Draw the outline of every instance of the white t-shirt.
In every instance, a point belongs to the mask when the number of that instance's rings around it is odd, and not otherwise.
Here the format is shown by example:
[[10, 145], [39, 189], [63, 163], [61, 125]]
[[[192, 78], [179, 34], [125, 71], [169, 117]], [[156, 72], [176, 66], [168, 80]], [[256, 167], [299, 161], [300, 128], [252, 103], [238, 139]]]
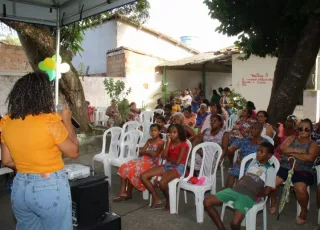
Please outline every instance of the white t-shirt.
[[182, 105], [184, 108], [189, 107], [187, 106], [191, 106], [192, 101], [192, 97], [189, 95], [185, 95], [187, 96], [181, 97]]

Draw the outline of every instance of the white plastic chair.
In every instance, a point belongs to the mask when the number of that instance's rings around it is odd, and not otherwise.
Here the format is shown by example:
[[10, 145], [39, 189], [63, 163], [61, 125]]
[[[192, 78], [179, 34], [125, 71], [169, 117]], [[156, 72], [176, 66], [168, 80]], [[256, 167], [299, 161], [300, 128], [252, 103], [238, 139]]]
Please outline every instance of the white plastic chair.
[[[92, 167], [94, 171], [94, 162], [96, 161], [104, 163], [104, 160], [107, 158], [114, 158], [118, 157], [120, 152], [119, 151], [120, 138], [122, 133], [122, 128], [118, 127], [114, 127], [110, 128], [104, 132], [103, 137], [102, 149], [100, 153], [95, 155], [92, 160]], [[106, 138], [108, 134], [111, 134], [111, 137], [109, 149], [106, 153]], [[112, 179], [108, 178], [109, 185], [111, 185], [111, 180]]]
[[[249, 230], [255, 230], [256, 228], [256, 217], [258, 213], [259, 212], [263, 210], [263, 230], [267, 230], [267, 213], [266, 202], [268, 199], [268, 197], [266, 197], [260, 202], [255, 204], [247, 213], [245, 217], [245, 219], [242, 223], [242, 226], [245, 222], [246, 229]], [[243, 176], [245, 172], [244, 172], [246, 164], [248, 161], [256, 159], [256, 154], [250, 154], [242, 159], [240, 169], [239, 179]], [[223, 221], [224, 216], [226, 207], [230, 207], [230, 208], [234, 209], [233, 204], [233, 202], [223, 203], [221, 214], [221, 220]], [[274, 165], [276, 172], [280, 169], [280, 164], [276, 157], [272, 156], [271, 160], [270, 158], [270, 163]]]
[[105, 158], [104, 161], [104, 170], [105, 174], [108, 178], [109, 185], [111, 186], [111, 166], [119, 167], [123, 164], [128, 162], [129, 161], [138, 157], [139, 153], [139, 144], [143, 137], [143, 133], [141, 131], [137, 130], [132, 130], [134, 131], [129, 131], [122, 135], [121, 138], [119, 146], [120, 148], [120, 152], [118, 157], [112, 158]]
[[[198, 223], [202, 223], [204, 214], [204, 207], [203, 205], [204, 195], [206, 191], [211, 190], [211, 194], [216, 194], [216, 173], [221, 155], [222, 155], [222, 151], [221, 146], [217, 144], [212, 142], [206, 142], [198, 145], [194, 147], [192, 151], [191, 158], [191, 166], [189, 176], [180, 180], [178, 184], [177, 195], [177, 213], [178, 213], [180, 189], [184, 189], [185, 203], [187, 203], [187, 195], [186, 190], [191, 191], [195, 194], [195, 198], [197, 221]], [[203, 185], [192, 184], [188, 182], [191, 177], [193, 177], [195, 164], [195, 157], [198, 150], [202, 150], [203, 157], [201, 166], [198, 178], [205, 177], [205, 181]]]
[[[188, 156], [186, 160], [185, 168], [184, 171], [183, 176], [182, 174], [180, 178], [177, 178], [168, 183], [169, 191], [169, 196], [170, 210], [170, 214], [174, 214], [177, 213], [177, 186], [178, 182], [184, 178], [187, 166], [187, 164], [190, 154], [192, 147], [192, 145], [190, 141], [188, 140], [186, 141], [189, 147]], [[150, 205], [152, 202], [152, 196], [150, 196]], [[157, 178], [160, 180], [161, 178], [162, 177]], [[153, 177], [152, 181], [154, 179]]]
[[130, 131], [137, 130], [140, 126], [139, 122], [135, 121], [129, 121], [125, 123], [122, 128], [122, 133], [123, 131], [122, 135], [123, 134], [126, 132]]
[[273, 145], [274, 145], [274, 140], [270, 137], [266, 135], [261, 135], [261, 137], [266, 138], [264, 139], [269, 140], [267, 141]]
[[[319, 165], [315, 166], [315, 167], [317, 174], [317, 182], [319, 185], [320, 181], [320, 165]], [[318, 211], [318, 223], [320, 226], [320, 208]], [[310, 200], [309, 198], [309, 202], [310, 204]], [[310, 195], [310, 190], [309, 193]]]
[[231, 131], [235, 122], [238, 120], [238, 116], [233, 114], [233, 115], [230, 116], [227, 121], [227, 127], [226, 131]]
[[148, 122], [149, 123], [153, 123], [154, 115], [154, 111], [144, 111], [140, 113], [140, 115], [139, 119], [140, 123], [144, 123]]
[[140, 143], [140, 147], [143, 147], [147, 141], [149, 138], [150, 140], [150, 126], [154, 123], [147, 122], [143, 122], [143, 123], [139, 125], [142, 127], [143, 137], [142, 141]]
[[155, 109], [154, 112], [154, 114], [161, 114], [159, 115], [164, 116], [164, 112], [165, 113], [163, 109]]
[[[2, 167], [2, 163], [0, 166], [0, 175], [2, 175], [11, 173], [15, 172], [10, 168], [6, 167]], [[1, 144], [0, 146], [0, 162], [1, 160]]]

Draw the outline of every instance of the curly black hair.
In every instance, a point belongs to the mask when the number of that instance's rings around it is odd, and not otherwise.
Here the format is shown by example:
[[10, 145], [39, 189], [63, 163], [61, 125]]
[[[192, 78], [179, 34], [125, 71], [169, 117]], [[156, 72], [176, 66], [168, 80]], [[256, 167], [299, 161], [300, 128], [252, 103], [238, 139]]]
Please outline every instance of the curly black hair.
[[29, 73], [19, 79], [14, 85], [6, 100], [8, 104], [8, 112], [11, 119], [20, 119], [24, 120], [26, 116], [31, 115], [38, 115], [42, 113], [46, 114], [54, 112], [55, 110], [53, 91], [53, 84], [49, 80], [48, 75], [44, 72], [39, 71], [35, 72]]
[[168, 127], [167, 132], [167, 133], [171, 133], [169, 132], [174, 128], [176, 128], [178, 132], [178, 136], [180, 141], [186, 141], [187, 139], [186, 132], [184, 126], [180, 124], [172, 124]]

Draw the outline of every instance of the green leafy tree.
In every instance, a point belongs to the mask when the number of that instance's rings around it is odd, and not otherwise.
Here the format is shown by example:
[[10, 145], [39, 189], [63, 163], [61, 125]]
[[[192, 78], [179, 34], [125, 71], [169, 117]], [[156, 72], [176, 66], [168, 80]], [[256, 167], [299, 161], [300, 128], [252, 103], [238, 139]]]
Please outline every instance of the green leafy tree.
[[280, 121], [284, 121], [288, 114], [292, 114], [299, 98], [302, 93], [315, 62], [320, 46], [320, 1], [314, 0], [245, 0], [205, 0], [204, 2], [209, 8], [211, 17], [220, 21], [220, 25], [217, 29], [218, 32], [232, 36], [238, 36], [238, 40], [235, 44], [241, 48], [244, 52], [245, 58], [249, 58], [251, 54], [263, 57], [269, 55], [278, 57], [275, 71], [272, 90], [268, 108], [268, 112], [271, 118], [271, 123], [274, 124]]
[[[149, 15], [148, 11], [150, 6], [147, 0], [139, 0], [132, 4], [124, 6], [106, 13], [85, 19], [80, 22], [66, 26], [61, 28], [61, 56], [64, 62], [68, 63], [71, 67], [70, 71], [62, 76], [59, 87], [60, 87], [60, 92], [65, 98], [75, 118], [81, 124], [81, 131], [87, 131], [89, 127], [87, 108], [84, 95], [83, 89], [77, 72], [72, 65], [71, 60], [74, 55], [83, 51], [81, 44], [83, 40], [83, 36], [87, 30], [111, 18], [116, 14], [123, 15], [136, 22], [143, 23], [148, 19]], [[46, 26], [40, 25], [29, 24], [21, 22], [10, 21], [2, 19], [0, 21], [16, 31], [30, 63], [30, 64], [34, 70], [38, 70], [38, 63], [46, 57], [50, 57], [54, 55], [56, 50], [55, 29]]]

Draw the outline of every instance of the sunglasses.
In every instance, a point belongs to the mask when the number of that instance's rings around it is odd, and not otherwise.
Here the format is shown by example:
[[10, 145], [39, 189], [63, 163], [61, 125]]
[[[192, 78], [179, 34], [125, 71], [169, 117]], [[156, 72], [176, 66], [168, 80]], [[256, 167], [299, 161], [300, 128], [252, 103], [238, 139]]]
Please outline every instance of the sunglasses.
[[298, 128], [299, 132], [305, 131], [306, 132], [310, 132], [310, 128], [304, 128], [300, 127]]

